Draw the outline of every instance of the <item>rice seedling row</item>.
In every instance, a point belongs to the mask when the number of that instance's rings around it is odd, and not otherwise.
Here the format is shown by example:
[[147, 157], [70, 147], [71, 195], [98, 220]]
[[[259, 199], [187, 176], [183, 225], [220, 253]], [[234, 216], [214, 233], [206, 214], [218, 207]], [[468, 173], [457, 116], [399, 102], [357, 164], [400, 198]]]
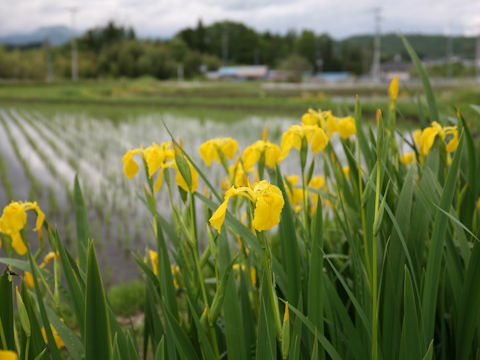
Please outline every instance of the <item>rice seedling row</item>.
[[[40, 137], [46, 141], [55, 153], [63, 157], [77, 173], [79, 169], [79, 164], [72, 154], [66, 152], [66, 148], [59, 145], [59, 138], [54, 138], [52, 133], [48, 133], [46, 129], [42, 129], [43, 125], [35, 121], [31, 114], [26, 112], [21, 112], [21, 116], [35, 131]], [[17, 112], [17, 109], [16, 109], [10, 111], [14, 111]]]
[[21, 164], [25, 174], [28, 179], [30, 183], [30, 187], [29, 196], [34, 196], [34, 198], [42, 198], [42, 185], [37, 179], [32, 171], [28, 162], [21, 152], [19, 148], [15, 138], [12, 133], [9, 126], [6, 121], [5, 114], [2, 110], [0, 113], [0, 120], [7, 135], [9, 141], [14, 151], [17, 158]]
[[[14, 200], [14, 195], [11, 180], [9, 176], [6, 164], [4, 159], [1, 153], [0, 154], [0, 175], [2, 190], [4, 190], [6, 199], [9, 202]], [[0, 199], [3, 199], [3, 194], [0, 194]]]
[[[15, 112], [11, 112], [11, 118], [26, 140], [31, 147], [38, 155], [42, 161], [45, 166], [48, 170], [53, 178], [58, 179], [67, 188], [71, 183], [73, 176], [69, 179], [67, 174], [64, 172], [69, 172], [73, 174], [73, 170], [64, 165], [62, 171], [57, 168], [61, 163], [62, 160], [60, 160], [54, 151], [46, 146], [42, 138], [35, 136], [36, 140], [34, 139], [29, 131], [30, 129], [27, 130], [26, 124], [17, 117], [18, 114]], [[57, 159], [59, 160], [54, 163], [52, 159]]]

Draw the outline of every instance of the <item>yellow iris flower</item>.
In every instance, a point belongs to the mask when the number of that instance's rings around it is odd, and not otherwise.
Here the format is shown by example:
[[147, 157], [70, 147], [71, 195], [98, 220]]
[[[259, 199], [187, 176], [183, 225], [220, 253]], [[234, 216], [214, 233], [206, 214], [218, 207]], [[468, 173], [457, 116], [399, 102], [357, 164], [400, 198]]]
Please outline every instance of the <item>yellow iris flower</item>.
[[330, 137], [336, 132], [340, 135], [341, 138], [346, 139], [355, 134], [356, 134], [356, 130], [355, 119], [350, 116], [340, 118], [333, 116], [329, 116], [327, 120], [326, 127], [327, 132]]
[[299, 177], [296, 175], [291, 175], [286, 178], [287, 182], [288, 182], [289, 186], [286, 186], [287, 192], [291, 205], [295, 205], [304, 203], [303, 202], [303, 189], [297, 188], [294, 187], [298, 184]]
[[28, 251], [19, 232], [25, 227], [27, 220], [27, 215], [26, 211], [31, 210], [35, 210], [37, 214], [36, 226], [33, 230], [39, 232], [41, 237], [41, 228], [46, 217], [36, 202], [12, 202], [4, 208], [2, 215], [0, 218], [0, 232], [9, 235], [12, 240], [12, 246], [19, 255], [23, 255]]
[[158, 254], [156, 251], [150, 250], [149, 251], [149, 255], [152, 265], [153, 271], [155, 275], [158, 275]]
[[398, 82], [398, 78], [396, 74], [390, 84], [388, 91], [389, 96], [390, 100], [392, 103], [395, 102], [398, 96], [399, 87]]
[[324, 128], [329, 117], [333, 116], [332, 115], [331, 111], [322, 111], [320, 110], [316, 111], [312, 109], [309, 109], [307, 113], [305, 113], [302, 117], [302, 124], [305, 125], [316, 125], [322, 128]]
[[265, 139], [263, 140], [259, 140], [254, 143], [246, 148], [243, 154], [242, 159], [244, 167], [246, 171], [250, 170], [259, 160], [264, 153], [265, 159], [265, 163], [269, 168], [273, 168], [280, 163], [282, 154], [280, 149], [281, 148]]
[[26, 271], [24, 273], [24, 280], [28, 287], [29, 286], [30, 288], [34, 288], [34, 280], [33, 276], [30, 272]]
[[[50, 326], [55, 342], [58, 349], [61, 349], [66, 346], [65, 345], [63, 341], [58, 334], [58, 333], [51, 323]], [[48, 343], [48, 342], [45, 329], [46, 328], [42, 327], [41, 332], [44, 340], [47, 345]]]
[[40, 268], [44, 268], [47, 265], [54, 259], [56, 258], [59, 259], [59, 253], [57, 250], [57, 253], [51, 252], [47, 253], [44, 258], [43, 262], [41, 263]]
[[414, 136], [419, 145], [420, 153], [425, 156], [429, 153], [430, 150], [434, 143], [436, 137], [439, 136], [442, 141], [445, 140], [446, 135], [452, 135], [452, 137], [448, 143], [446, 147], [446, 152], [451, 152], [455, 151], [457, 147], [459, 142], [458, 131], [456, 126], [449, 126], [443, 127], [439, 124], [433, 121], [432, 126], [426, 128], [422, 131], [420, 137], [418, 132], [414, 133]]
[[323, 129], [315, 125], [293, 125], [282, 135], [281, 144], [282, 154], [282, 158], [285, 158], [289, 153], [292, 146], [299, 150], [300, 150], [303, 139], [306, 139], [308, 144], [311, 144], [311, 148], [313, 153], [315, 154], [324, 149], [327, 145], [329, 140]]
[[234, 165], [229, 166], [228, 171], [229, 177], [224, 181], [222, 181], [222, 190], [228, 190], [232, 186], [238, 187], [247, 186], [250, 180], [250, 175], [253, 175], [253, 182], [258, 182], [258, 174], [255, 168], [251, 168], [249, 171], [245, 171], [239, 158], [238, 158]]
[[236, 188], [232, 187], [226, 192], [223, 203], [217, 209], [208, 222], [220, 233], [226, 214], [229, 199], [233, 196], [246, 196], [255, 206], [253, 222], [253, 226], [256, 230], [261, 231], [270, 229], [280, 222], [280, 214], [284, 204], [284, 200], [280, 189], [274, 185], [269, 184], [265, 179], [252, 186]]
[[220, 156], [220, 152], [229, 159], [233, 159], [238, 146], [236, 141], [230, 137], [228, 138], [217, 138], [209, 140], [202, 144], [199, 149], [202, 158], [209, 167], [214, 159], [219, 163], [221, 162]]
[[176, 164], [174, 165], [177, 171], [176, 176], [176, 181], [177, 185], [185, 191], [188, 192], [195, 192], [198, 188], [198, 181], [199, 175], [198, 173], [190, 162], [186, 159], [185, 159], [187, 162], [190, 170], [191, 178], [191, 183], [192, 187], [190, 190], [185, 180], [179, 170]]
[[[308, 186], [312, 188], [321, 190], [322, 189], [326, 190], [326, 182], [324, 177], [325, 176], [319, 175], [312, 178], [309, 183]], [[318, 202], [318, 199], [319, 195], [313, 192], [312, 196], [312, 200], [313, 204], [312, 209], [312, 213], [316, 210]]]
[[[171, 147], [171, 143], [169, 142], [158, 145], [154, 142], [151, 146], [144, 148], [143, 147], [127, 151], [123, 158], [124, 172], [127, 178], [131, 179], [138, 173], [139, 167], [135, 160], [133, 158], [134, 155], [141, 155], [147, 165], [147, 170], [149, 178], [150, 178], [160, 169], [159, 173], [154, 185], [154, 192], [156, 193], [161, 187], [163, 180], [163, 172], [169, 168], [175, 168], [177, 172], [176, 177], [177, 184], [185, 191], [190, 191], [174, 160], [175, 158], [175, 152]], [[198, 174], [195, 170], [190, 162], [186, 160], [189, 165], [192, 179], [192, 187], [191, 191], [194, 192], [198, 187]]]
[[404, 154], [400, 156], [400, 162], [405, 165], [408, 165], [415, 164], [416, 159], [415, 152], [412, 151]]
[[171, 146], [170, 142], [166, 143], [162, 143], [159, 147], [154, 141], [151, 146], [148, 147], [143, 150], [143, 156], [147, 164], [148, 175], [150, 179], [156, 171], [162, 167], [166, 166], [167, 161], [174, 159], [174, 151], [169, 147]]
[[123, 158], [123, 169], [126, 176], [130, 180], [138, 173], [139, 167], [135, 160], [133, 158], [134, 155], [141, 155], [147, 165], [148, 175], [150, 179], [158, 169], [161, 169], [154, 186], [154, 192], [157, 192], [161, 188], [163, 177], [163, 173], [165, 169], [173, 166], [174, 153], [170, 142], [157, 145], [154, 141], [151, 146], [144, 148], [143, 147], [127, 151]]
[[8, 350], [0, 350], [0, 359], [3, 360], [17, 360], [17, 355], [15, 352]]

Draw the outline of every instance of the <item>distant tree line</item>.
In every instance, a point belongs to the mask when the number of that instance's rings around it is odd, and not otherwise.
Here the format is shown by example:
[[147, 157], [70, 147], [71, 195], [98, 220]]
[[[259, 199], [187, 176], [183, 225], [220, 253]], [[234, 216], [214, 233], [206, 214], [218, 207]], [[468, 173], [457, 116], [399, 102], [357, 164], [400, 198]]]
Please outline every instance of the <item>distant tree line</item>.
[[[176, 78], [180, 66], [186, 79], [201, 76], [202, 69], [215, 70], [223, 64], [233, 65], [242, 64], [264, 64], [274, 69], [317, 72], [344, 71], [359, 75], [369, 71], [371, 64], [373, 44], [371, 37], [365, 36], [354, 37], [341, 41], [336, 41], [327, 34], [316, 34], [308, 29], [301, 32], [290, 31], [285, 34], [276, 34], [268, 31], [261, 33], [240, 23], [228, 21], [217, 22], [207, 27], [200, 20], [195, 27], [181, 30], [172, 39], [166, 40], [139, 39], [132, 28], [125, 27], [109, 22], [106, 26], [90, 29], [77, 39], [78, 51], [79, 74], [81, 78], [107, 78], [151, 76], [160, 79]], [[36, 47], [8, 48], [0, 46], [0, 78], [32, 79], [45, 80], [47, 71], [45, 46]], [[52, 48], [50, 56], [53, 63], [54, 77], [59, 78], [69, 78], [71, 73], [71, 43]], [[395, 55], [407, 58], [399, 39], [392, 38], [382, 43], [382, 61], [392, 60]], [[426, 41], [417, 40], [414, 36], [413, 41], [419, 49], [419, 53], [426, 56], [437, 51], [442, 37], [435, 38], [434, 46]], [[470, 50], [471, 44], [466, 42], [460, 48]]]

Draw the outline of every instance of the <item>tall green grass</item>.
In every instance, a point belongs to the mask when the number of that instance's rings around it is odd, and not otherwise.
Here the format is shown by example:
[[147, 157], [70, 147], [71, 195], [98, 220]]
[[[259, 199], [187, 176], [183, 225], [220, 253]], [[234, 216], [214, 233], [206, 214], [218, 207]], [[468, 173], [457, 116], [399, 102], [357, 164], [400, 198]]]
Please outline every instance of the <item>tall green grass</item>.
[[[168, 170], [164, 172], [164, 189], [155, 195], [153, 180], [147, 176], [140, 202], [149, 209], [151, 217], [152, 251], [134, 255], [143, 275], [145, 295], [143, 333], [137, 333], [135, 328], [120, 326], [105, 293], [87, 221], [87, 208], [77, 179], [74, 188], [77, 241], [76, 257], [62, 243], [60, 234], [45, 223], [44, 231], [53, 252], [59, 252], [50, 265], [39, 267], [40, 257], [28, 251], [26, 259], [0, 258], [9, 268], [0, 279], [0, 347], [15, 351], [20, 359], [221, 359], [465, 359], [478, 356], [480, 349], [480, 287], [475, 283], [480, 275], [478, 156], [479, 146], [461, 113], [453, 123], [459, 127], [459, 143], [450, 160], [443, 142], [438, 136], [427, 156], [422, 155], [410, 134], [401, 134], [395, 127], [395, 107], [383, 118], [379, 112], [375, 128], [364, 125], [358, 99], [355, 110], [356, 136], [345, 140], [333, 136], [326, 149], [306, 162], [305, 147], [300, 150], [302, 185], [295, 187], [286, 184], [281, 164], [273, 169], [263, 168], [265, 159], [260, 159], [259, 171], [281, 190], [285, 202], [278, 226], [269, 231], [256, 232], [241, 220], [245, 199], [232, 197], [221, 234], [199, 219], [209, 218], [223, 200], [222, 193], [171, 136], [178, 150], [174, 161], [189, 188], [193, 187], [194, 171], [198, 171], [206, 192], [178, 190]], [[427, 119], [448, 123], [438, 112], [433, 91], [419, 61], [410, 45], [404, 40], [424, 83], [428, 107]], [[23, 281], [15, 304], [13, 293], [15, 273], [32, 272], [34, 281], [33, 290]], [[157, 196], [170, 196], [172, 218], [166, 218], [157, 210]], [[400, 161], [404, 140], [415, 153], [415, 161], [409, 166]], [[319, 190], [308, 185], [320, 167], [328, 185]], [[291, 191], [305, 190], [299, 213], [292, 202]], [[55, 331], [66, 347], [55, 345]], [[310, 195], [319, 195], [316, 209]], [[247, 205], [247, 217], [251, 222], [252, 209]], [[199, 204], [203, 204], [204, 216], [198, 214]], [[9, 248], [9, 238], [4, 236], [4, 246]], [[46, 339], [40, 333], [45, 327]], [[341, 169], [349, 165], [348, 173]]]

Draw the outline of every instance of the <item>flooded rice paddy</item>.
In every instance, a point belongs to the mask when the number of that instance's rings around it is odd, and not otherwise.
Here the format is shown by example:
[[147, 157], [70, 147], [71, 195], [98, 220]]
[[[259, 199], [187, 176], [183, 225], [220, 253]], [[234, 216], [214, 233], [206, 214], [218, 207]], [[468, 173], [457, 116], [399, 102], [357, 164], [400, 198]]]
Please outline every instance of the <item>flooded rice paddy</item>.
[[[147, 210], [139, 199], [145, 182], [143, 174], [129, 181], [123, 174], [122, 157], [127, 150], [171, 140], [164, 124], [168, 127], [176, 139], [181, 136], [185, 149], [212, 181], [219, 186], [220, 177], [224, 176], [222, 167], [215, 163], [208, 168], [200, 158], [198, 148], [203, 142], [214, 137], [232, 137], [236, 139], [241, 150], [262, 137], [264, 126], [268, 125], [268, 140], [280, 144], [281, 133], [300, 120], [292, 117], [256, 116], [246, 116], [238, 121], [225, 123], [164, 112], [131, 117], [120, 121], [113, 121], [107, 118], [96, 118], [81, 112], [60, 111], [55, 113], [17, 107], [0, 107], [0, 159], [5, 170], [0, 180], [0, 204], [2, 209], [10, 200], [37, 201], [45, 212], [50, 225], [57, 227], [63, 240], [75, 254], [75, 228], [72, 193], [75, 174], [78, 174], [89, 213], [89, 223], [103, 267], [103, 272], [107, 282], [125, 281], [138, 276], [137, 267], [131, 255], [132, 251], [141, 254], [154, 243]], [[171, 209], [166, 189], [162, 188], [157, 194], [158, 209], [167, 218], [171, 217]], [[285, 172], [298, 173], [297, 161], [281, 165]], [[28, 234], [33, 248], [37, 246], [36, 234]], [[200, 180], [199, 192], [204, 188]], [[5, 253], [0, 248], [0, 257]], [[198, 219], [199, 224], [206, 219]]]

